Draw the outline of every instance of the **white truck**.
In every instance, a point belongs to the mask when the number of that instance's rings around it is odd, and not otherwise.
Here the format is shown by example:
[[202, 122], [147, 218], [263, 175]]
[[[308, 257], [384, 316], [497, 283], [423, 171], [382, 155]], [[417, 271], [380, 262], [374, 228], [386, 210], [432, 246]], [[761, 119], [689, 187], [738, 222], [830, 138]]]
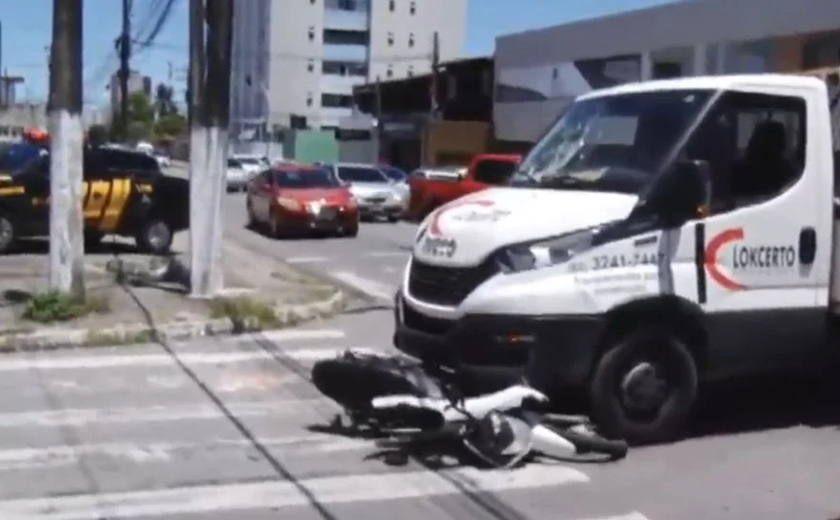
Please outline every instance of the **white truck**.
[[464, 364], [524, 368], [535, 385], [586, 391], [592, 416], [606, 432], [637, 442], [663, 441], [677, 434], [697, 399], [699, 382], [814, 366], [835, 358], [834, 319], [840, 291], [840, 261], [835, 240], [840, 213], [835, 206], [836, 175], [828, 94], [825, 83], [813, 77], [764, 74], [683, 78], [621, 85], [580, 96], [537, 143], [516, 172], [511, 187], [489, 189], [454, 201], [429, 215], [420, 226], [395, 304], [395, 346], [408, 354], [427, 359], [456, 352]]

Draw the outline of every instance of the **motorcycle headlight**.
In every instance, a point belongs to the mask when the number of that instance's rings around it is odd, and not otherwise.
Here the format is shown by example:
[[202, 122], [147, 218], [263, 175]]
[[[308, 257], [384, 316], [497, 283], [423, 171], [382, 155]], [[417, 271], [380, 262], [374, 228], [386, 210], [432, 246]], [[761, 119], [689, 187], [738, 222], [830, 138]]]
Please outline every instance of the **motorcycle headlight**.
[[557, 237], [534, 242], [512, 245], [500, 251], [499, 256], [499, 262], [508, 272], [518, 272], [561, 264], [567, 262], [577, 254], [591, 248], [600, 228], [592, 228], [574, 232]]

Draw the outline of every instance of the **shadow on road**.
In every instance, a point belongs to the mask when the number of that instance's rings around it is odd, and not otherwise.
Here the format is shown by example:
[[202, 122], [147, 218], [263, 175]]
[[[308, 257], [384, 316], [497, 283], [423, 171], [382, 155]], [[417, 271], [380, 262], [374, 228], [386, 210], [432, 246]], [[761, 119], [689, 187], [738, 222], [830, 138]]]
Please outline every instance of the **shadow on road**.
[[735, 383], [716, 384], [703, 389], [701, 399], [697, 404], [689, 433], [691, 437], [740, 433], [802, 425], [814, 427], [840, 427], [840, 373], [820, 376], [791, 375], [753, 378]]

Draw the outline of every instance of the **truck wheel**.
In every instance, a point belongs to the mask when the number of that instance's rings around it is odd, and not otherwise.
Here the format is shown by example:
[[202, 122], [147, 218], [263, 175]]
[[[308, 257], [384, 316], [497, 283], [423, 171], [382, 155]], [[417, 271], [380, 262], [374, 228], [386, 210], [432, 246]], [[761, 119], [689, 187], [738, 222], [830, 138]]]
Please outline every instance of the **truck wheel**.
[[84, 233], [84, 244], [86, 251], [89, 249], [94, 249], [98, 248], [101, 244], [106, 234], [95, 230], [86, 230]]
[[165, 254], [169, 252], [173, 241], [173, 234], [168, 224], [162, 220], [157, 218], [152, 218], [146, 222], [136, 236], [137, 245], [143, 250], [155, 254]]
[[636, 444], [643, 444], [671, 440], [676, 437], [686, 422], [697, 396], [698, 378], [694, 357], [685, 344], [670, 332], [656, 328], [644, 327], [614, 341], [600, 359], [594, 371], [591, 381], [590, 393], [592, 417], [606, 435], [627, 440]]
[[12, 248], [16, 240], [16, 231], [14, 223], [8, 215], [0, 214], [0, 254], [8, 253]]

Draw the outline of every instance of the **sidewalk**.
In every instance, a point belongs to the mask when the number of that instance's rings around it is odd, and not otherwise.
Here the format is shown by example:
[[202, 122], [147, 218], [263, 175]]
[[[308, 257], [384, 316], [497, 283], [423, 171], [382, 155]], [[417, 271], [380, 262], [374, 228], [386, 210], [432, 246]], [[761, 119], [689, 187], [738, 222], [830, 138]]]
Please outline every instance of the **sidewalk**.
[[225, 294], [209, 300], [199, 300], [188, 297], [187, 289], [189, 257], [187, 253], [188, 233], [178, 234], [173, 247], [176, 261], [172, 264], [164, 260], [136, 253], [130, 243], [108, 242], [87, 254], [85, 264], [88, 301], [84, 306], [70, 304], [64, 299], [50, 298], [46, 293], [48, 262], [45, 243], [33, 243], [24, 253], [0, 258], [0, 351], [42, 349], [88, 345], [107, 345], [148, 342], [159, 338], [179, 339], [281, 328], [341, 312], [346, 296], [338, 289], [320, 280], [298, 272], [280, 261], [243, 249], [230, 240], [225, 242]]

